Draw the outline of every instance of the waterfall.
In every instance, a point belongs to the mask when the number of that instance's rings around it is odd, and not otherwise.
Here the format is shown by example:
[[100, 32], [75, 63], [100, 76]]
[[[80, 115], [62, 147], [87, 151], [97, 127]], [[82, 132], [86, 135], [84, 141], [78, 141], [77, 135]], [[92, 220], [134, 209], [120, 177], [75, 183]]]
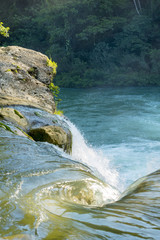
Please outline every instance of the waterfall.
[[73, 138], [72, 151], [72, 158], [77, 161], [81, 162], [90, 167], [98, 176], [100, 178], [107, 183], [117, 188], [118, 184], [118, 172], [110, 166], [110, 161], [104, 155], [101, 151], [93, 148], [93, 147], [88, 145], [81, 133], [74, 124], [67, 120], [67, 124], [68, 124], [72, 133]]

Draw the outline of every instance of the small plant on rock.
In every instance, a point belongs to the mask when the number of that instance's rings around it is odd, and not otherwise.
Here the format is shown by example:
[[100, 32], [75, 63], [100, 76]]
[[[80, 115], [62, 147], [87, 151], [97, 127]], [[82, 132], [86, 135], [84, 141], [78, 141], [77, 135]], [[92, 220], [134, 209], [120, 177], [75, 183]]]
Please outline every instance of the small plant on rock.
[[3, 26], [3, 22], [0, 22], [0, 35], [4, 36], [5, 37], [9, 37], [9, 33], [8, 33], [10, 28], [9, 27], [5, 27]]
[[56, 64], [53, 60], [52, 62], [52, 58], [48, 59], [50, 58], [47, 58], [47, 66], [51, 67], [52, 69], [53, 77], [56, 75], [57, 71], [57, 62]]
[[57, 110], [58, 103], [62, 100], [58, 97], [58, 96], [60, 89], [59, 87], [54, 85], [53, 81], [49, 86], [49, 87], [52, 92], [55, 102], [56, 107], [55, 114], [62, 115], [63, 115], [63, 112], [59, 110]]
[[[61, 100], [58, 96], [60, 89], [58, 86], [54, 85], [53, 80], [53, 79], [52, 77], [52, 81], [49, 86], [49, 87], [53, 95], [55, 101], [56, 109], [54, 113], [58, 115], [63, 115], [63, 111], [57, 109], [58, 104]], [[52, 69], [52, 71], [53, 77], [56, 75], [57, 71], [57, 63], [54, 62], [54, 60], [53, 62], [51, 58], [49, 59], [48, 57], [47, 62], [47, 66], [51, 67]]]

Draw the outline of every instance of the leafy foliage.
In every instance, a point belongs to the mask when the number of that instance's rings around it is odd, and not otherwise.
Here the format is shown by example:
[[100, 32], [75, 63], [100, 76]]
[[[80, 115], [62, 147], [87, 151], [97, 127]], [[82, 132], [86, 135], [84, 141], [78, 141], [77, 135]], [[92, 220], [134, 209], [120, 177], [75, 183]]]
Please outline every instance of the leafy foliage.
[[[48, 60], [48, 64], [52, 67], [54, 71], [53, 76], [57, 72], [54, 84], [65, 87], [78, 87], [109, 86], [137, 86], [160, 85], [159, 59], [160, 43], [160, 0], [140, 0], [139, 15], [135, 8], [134, 1], [122, 0], [32, 0], [23, 1], [21, 0], [1, 0], [1, 6], [0, 10], [1, 18], [11, 27], [10, 34], [10, 38], [2, 38], [3, 45], [11, 44], [31, 48], [42, 52], [53, 58], [58, 64], [58, 71], [56, 65], [52, 66], [52, 59]], [[52, 86], [54, 94], [54, 86]]]
[[57, 72], [57, 63], [53, 62], [55, 61], [52, 61], [51, 57], [50, 60], [48, 57], [47, 62], [47, 66], [51, 67], [52, 68], [53, 76], [55, 76]]
[[49, 85], [49, 87], [53, 95], [56, 107], [56, 109], [54, 113], [54, 114], [61, 115], [59, 116], [63, 115], [63, 111], [57, 109], [58, 105], [58, 104], [61, 100], [61, 98], [60, 100], [58, 96], [59, 94], [60, 89], [57, 85], [56, 87], [53, 82]]
[[57, 85], [56, 87], [53, 82], [49, 85], [49, 87], [52, 92], [56, 105], [57, 107], [58, 102], [62, 101], [61, 100], [61, 99], [58, 98], [58, 96], [60, 89]]
[[10, 28], [9, 27], [5, 27], [3, 26], [3, 22], [0, 22], [0, 34], [5, 37], [9, 37], [9, 33], [8, 33]]

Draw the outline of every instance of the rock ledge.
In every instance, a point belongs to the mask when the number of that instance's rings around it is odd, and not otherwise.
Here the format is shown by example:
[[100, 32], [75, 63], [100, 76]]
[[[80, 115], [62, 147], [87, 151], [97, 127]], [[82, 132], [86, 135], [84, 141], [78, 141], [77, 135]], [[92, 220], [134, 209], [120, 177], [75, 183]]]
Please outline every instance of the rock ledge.
[[55, 105], [52, 94], [48, 86], [51, 82], [53, 75], [52, 68], [47, 66], [47, 56], [35, 51], [16, 46], [10, 46], [8, 47], [0, 47], [0, 106], [15, 105], [26, 105], [36, 107], [38, 107], [51, 113], [55, 112]]

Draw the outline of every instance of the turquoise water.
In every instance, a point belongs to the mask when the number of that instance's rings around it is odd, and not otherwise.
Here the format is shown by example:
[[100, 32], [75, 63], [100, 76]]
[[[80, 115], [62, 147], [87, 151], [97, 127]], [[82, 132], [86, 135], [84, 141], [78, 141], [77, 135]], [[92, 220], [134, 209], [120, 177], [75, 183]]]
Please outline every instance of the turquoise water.
[[158, 169], [160, 162], [160, 88], [138, 88], [110, 89], [104, 88], [102, 89], [93, 89], [79, 90], [61, 89], [62, 99], [63, 100], [60, 106], [66, 115], [81, 131], [89, 145], [91, 145], [96, 149], [101, 150], [106, 157], [110, 160], [110, 164], [119, 172], [119, 181], [123, 184], [119, 187], [123, 189], [127, 186], [140, 177], [144, 176]]
[[[102, 239], [127, 240], [148, 239], [159, 240], [160, 232], [160, 173], [159, 169], [160, 155], [160, 88], [145, 88], [107, 89], [98, 89], [83, 90], [71, 89], [61, 89], [62, 102], [59, 107], [64, 111], [65, 117], [57, 117], [56, 122], [68, 125], [73, 135], [73, 142], [72, 155], [67, 154], [57, 147], [51, 144], [43, 142], [35, 142], [29, 139], [19, 136], [0, 128], [0, 238], [22, 234], [31, 239], [39, 240], [43, 239], [50, 240], [54, 239], [67, 240], [97, 240]], [[51, 124], [56, 118], [52, 115], [37, 109], [19, 106], [15, 108], [23, 113], [35, 126]], [[11, 123], [9, 127], [15, 127]]]

